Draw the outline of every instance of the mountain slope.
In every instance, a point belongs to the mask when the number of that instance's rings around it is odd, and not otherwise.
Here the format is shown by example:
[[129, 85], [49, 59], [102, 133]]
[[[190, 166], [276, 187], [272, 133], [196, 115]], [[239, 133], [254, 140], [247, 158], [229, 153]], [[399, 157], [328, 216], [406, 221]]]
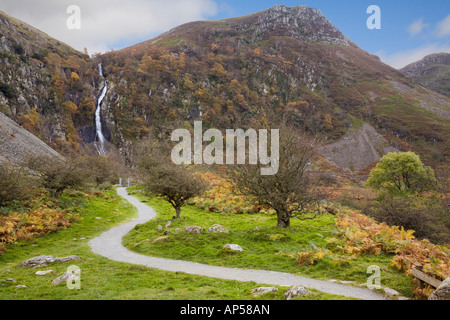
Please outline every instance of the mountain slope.
[[[426, 88], [403, 73], [382, 63], [379, 58], [364, 51], [338, 30], [319, 10], [303, 6], [295, 7], [275, 6], [269, 9], [242, 17], [212, 21], [193, 22], [180, 26], [153, 39], [122, 50], [109, 52], [93, 59], [25, 24], [0, 12], [0, 110], [57, 150], [79, 152], [82, 146], [93, 142], [96, 137], [94, 122], [95, 104], [104, 80], [109, 83], [101, 110], [102, 123], [107, 140], [117, 146], [122, 155], [132, 158], [132, 142], [150, 133], [166, 138], [175, 128], [186, 127], [191, 128], [194, 120], [202, 120], [205, 128], [248, 128], [261, 121], [270, 122], [274, 117], [312, 135], [320, 135], [330, 144], [341, 141], [362, 127], [377, 139], [363, 139], [369, 146], [340, 152], [350, 152], [346, 168], [365, 150], [393, 150], [412, 150], [419, 153], [427, 163], [448, 167], [450, 132], [450, 100]], [[370, 152], [371, 156], [357, 166], [362, 168], [377, 160], [381, 152]], [[100, 76], [96, 66], [102, 64], [104, 77]]]
[[279, 115], [282, 119], [311, 134], [321, 134], [330, 142], [338, 141], [362, 122], [371, 124], [393, 146], [399, 149], [418, 151], [427, 160], [448, 161], [448, 155], [441, 152], [450, 137], [450, 101], [430, 91], [395, 69], [382, 63], [379, 58], [362, 50], [338, 30], [317, 10], [302, 6], [293, 8], [276, 6], [267, 10], [246, 16], [224, 20], [195, 22], [180, 26], [158, 37], [123, 50], [108, 53], [100, 57], [112, 86], [107, 96], [109, 108], [104, 110], [115, 142], [133, 140], [146, 134], [153, 129], [159, 134], [196, 119], [203, 120], [205, 126], [221, 128], [249, 127], [254, 120], [269, 112]]
[[60, 157], [60, 155], [46, 144], [29, 132], [18, 125], [13, 121], [0, 112], [0, 163], [7, 162], [19, 165], [24, 161], [25, 161], [28, 155], [43, 155], [56, 157]]
[[88, 56], [73, 49], [67, 45], [50, 37], [44, 33], [0, 11], [0, 110], [53, 147], [63, 151], [79, 150], [83, 140], [79, 133], [79, 128], [92, 125], [92, 116], [95, 106], [92, 83], [94, 82], [94, 71], [91, 60]]
[[450, 53], [438, 53], [427, 56], [421, 60], [411, 64], [400, 70], [404, 73], [412, 77], [425, 86], [450, 98]]

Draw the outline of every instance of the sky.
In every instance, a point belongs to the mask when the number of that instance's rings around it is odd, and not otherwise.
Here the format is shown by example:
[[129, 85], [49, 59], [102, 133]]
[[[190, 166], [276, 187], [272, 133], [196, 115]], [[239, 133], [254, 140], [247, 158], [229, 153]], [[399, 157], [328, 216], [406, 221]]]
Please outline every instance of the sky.
[[[341, 31], [364, 50], [377, 55], [386, 63], [396, 68], [400, 68], [418, 60], [429, 54], [439, 52], [450, 52], [450, 0], [444, 0], [298, 0], [158, 0], [0, 0], [0, 10], [33, 26], [81, 51], [86, 47], [90, 54], [124, 48], [143, 41], [151, 39], [183, 23], [201, 20], [214, 20], [239, 16], [267, 9], [276, 4], [283, 4], [289, 7], [303, 5], [319, 9]], [[369, 29], [366, 22], [375, 13], [366, 11], [371, 4], [379, 7], [381, 29]], [[79, 10], [72, 10], [72, 5], [76, 5]]]

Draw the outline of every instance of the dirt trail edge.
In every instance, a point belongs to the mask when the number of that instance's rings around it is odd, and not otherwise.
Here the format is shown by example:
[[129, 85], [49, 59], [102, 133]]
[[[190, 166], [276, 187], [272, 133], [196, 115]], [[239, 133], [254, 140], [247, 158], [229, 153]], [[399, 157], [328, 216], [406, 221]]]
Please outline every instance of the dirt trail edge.
[[173, 272], [183, 272], [189, 274], [229, 280], [233, 280], [245, 282], [254, 282], [263, 285], [294, 286], [300, 285], [307, 288], [316, 289], [322, 292], [366, 300], [386, 300], [385, 297], [368, 289], [355, 287], [319, 280], [312, 279], [287, 273], [259, 270], [252, 270], [232, 268], [220, 267], [185, 261], [172, 260], [141, 255], [133, 252], [129, 250], [122, 245], [122, 238], [132, 230], [137, 225], [146, 223], [156, 217], [156, 213], [152, 208], [141, 202], [136, 197], [129, 196], [125, 188], [117, 188], [117, 194], [126, 200], [137, 208], [138, 212], [138, 217], [132, 221], [111, 229], [98, 237], [90, 241], [89, 244], [93, 252], [114, 261], [146, 266], [152, 268]]

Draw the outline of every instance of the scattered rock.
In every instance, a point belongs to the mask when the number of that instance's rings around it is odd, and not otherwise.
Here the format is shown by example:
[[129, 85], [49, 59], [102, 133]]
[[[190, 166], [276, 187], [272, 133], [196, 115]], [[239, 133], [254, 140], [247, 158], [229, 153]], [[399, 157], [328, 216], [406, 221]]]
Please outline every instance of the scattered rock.
[[312, 294], [311, 292], [302, 286], [295, 286], [291, 288], [290, 288], [286, 291], [285, 296], [286, 300], [290, 300], [295, 297], [307, 295]]
[[411, 300], [409, 298], [402, 296], [400, 296], [396, 299], [399, 300], [406, 301], [407, 300]]
[[66, 282], [69, 280], [76, 280], [80, 278], [80, 276], [76, 274], [71, 271], [67, 271], [66, 273], [53, 280], [52, 283], [53, 285], [57, 285], [61, 283]]
[[274, 287], [261, 287], [253, 289], [251, 291], [254, 297], [256, 297], [267, 293], [274, 292], [278, 292], [278, 289]]
[[229, 233], [229, 230], [225, 227], [224, 226], [219, 224], [216, 224], [214, 225], [208, 229], [208, 232], [211, 233]]
[[38, 271], [34, 274], [39, 275], [46, 275], [50, 273], [53, 273], [53, 270], [49, 270], [45, 271]]
[[168, 221], [166, 225], [165, 224], [165, 229], [167, 229], [171, 226], [172, 222], [173, 221]]
[[384, 288], [384, 291], [386, 295], [388, 298], [392, 298], [396, 296], [399, 296], [400, 294], [400, 293], [393, 289], [389, 288]]
[[99, 220], [103, 219], [100, 217], [95, 217], [95, 219]]
[[186, 232], [200, 234], [204, 232], [204, 229], [202, 227], [194, 226], [188, 226], [184, 228]]
[[437, 290], [432, 293], [429, 297], [428, 300], [450, 300], [450, 276], [444, 280]]
[[17, 283], [17, 281], [11, 278], [7, 278], [6, 281], [11, 281], [9, 282]]
[[170, 234], [170, 231], [169, 230], [165, 230], [164, 233], [164, 235], [166, 235]]
[[162, 229], [163, 231], [163, 227], [160, 225], [158, 225], [157, 228], [157, 230], [161, 231]]
[[224, 246], [224, 250], [226, 251], [237, 252], [242, 252], [243, 250], [243, 248], [236, 244], [228, 244]]
[[16, 288], [27, 288], [27, 286], [25, 285], [17, 285]]
[[58, 258], [50, 255], [43, 255], [35, 257], [29, 259], [25, 261], [18, 266], [23, 267], [38, 267], [45, 266], [49, 263], [59, 262], [63, 262], [80, 259], [81, 258], [75, 255], [74, 255], [62, 258]]

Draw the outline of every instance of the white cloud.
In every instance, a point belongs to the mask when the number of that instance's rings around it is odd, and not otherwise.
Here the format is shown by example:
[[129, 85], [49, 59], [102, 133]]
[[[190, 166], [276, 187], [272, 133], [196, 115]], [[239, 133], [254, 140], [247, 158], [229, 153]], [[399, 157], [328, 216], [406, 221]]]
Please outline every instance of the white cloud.
[[409, 25], [407, 29], [410, 34], [412, 37], [417, 35], [421, 33], [423, 30], [429, 26], [429, 24], [425, 24], [423, 21], [423, 18], [419, 18], [421, 19], [416, 20], [410, 25]]
[[437, 25], [437, 33], [438, 37], [443, 37], [450, 36], [450, 15], [448, 15], [444, 20], [440, 21]]
[[[29, 24], [45, 32], [51, 36], [70, 45], [76, 49], [81, 50], [86, 46], [90, 53], [101, 52], [111, 49], [118, 49], [119, 44], [131, 45], [138, 41], [151, 38], [176, 26], [191, 21], [204, 20], [217, 14], [218, 7], [215, 1], [211, 0], [116, 0], [57, 0], [38, 0], [34, 1], [24, 0], [0, 0], [0, 10]], [[66, 22], [70, 15], [66, 12], [68, 7], [73, 4], [79, 5], [81, 12], [81, 30], [68, 30]]]
[[434, 53], [438, 53], [443, 52], [450, 53], [450, 45], [436, 44], [437, 43], [419, 47], [414, 49], [397, 52], [387, 55], [385, 51], [380, 51], [376, 53], [380, 58], [383, 62], [397, 69], [400, 69], [414, 62], [418, 61], [422, 59], [426, 56]]

